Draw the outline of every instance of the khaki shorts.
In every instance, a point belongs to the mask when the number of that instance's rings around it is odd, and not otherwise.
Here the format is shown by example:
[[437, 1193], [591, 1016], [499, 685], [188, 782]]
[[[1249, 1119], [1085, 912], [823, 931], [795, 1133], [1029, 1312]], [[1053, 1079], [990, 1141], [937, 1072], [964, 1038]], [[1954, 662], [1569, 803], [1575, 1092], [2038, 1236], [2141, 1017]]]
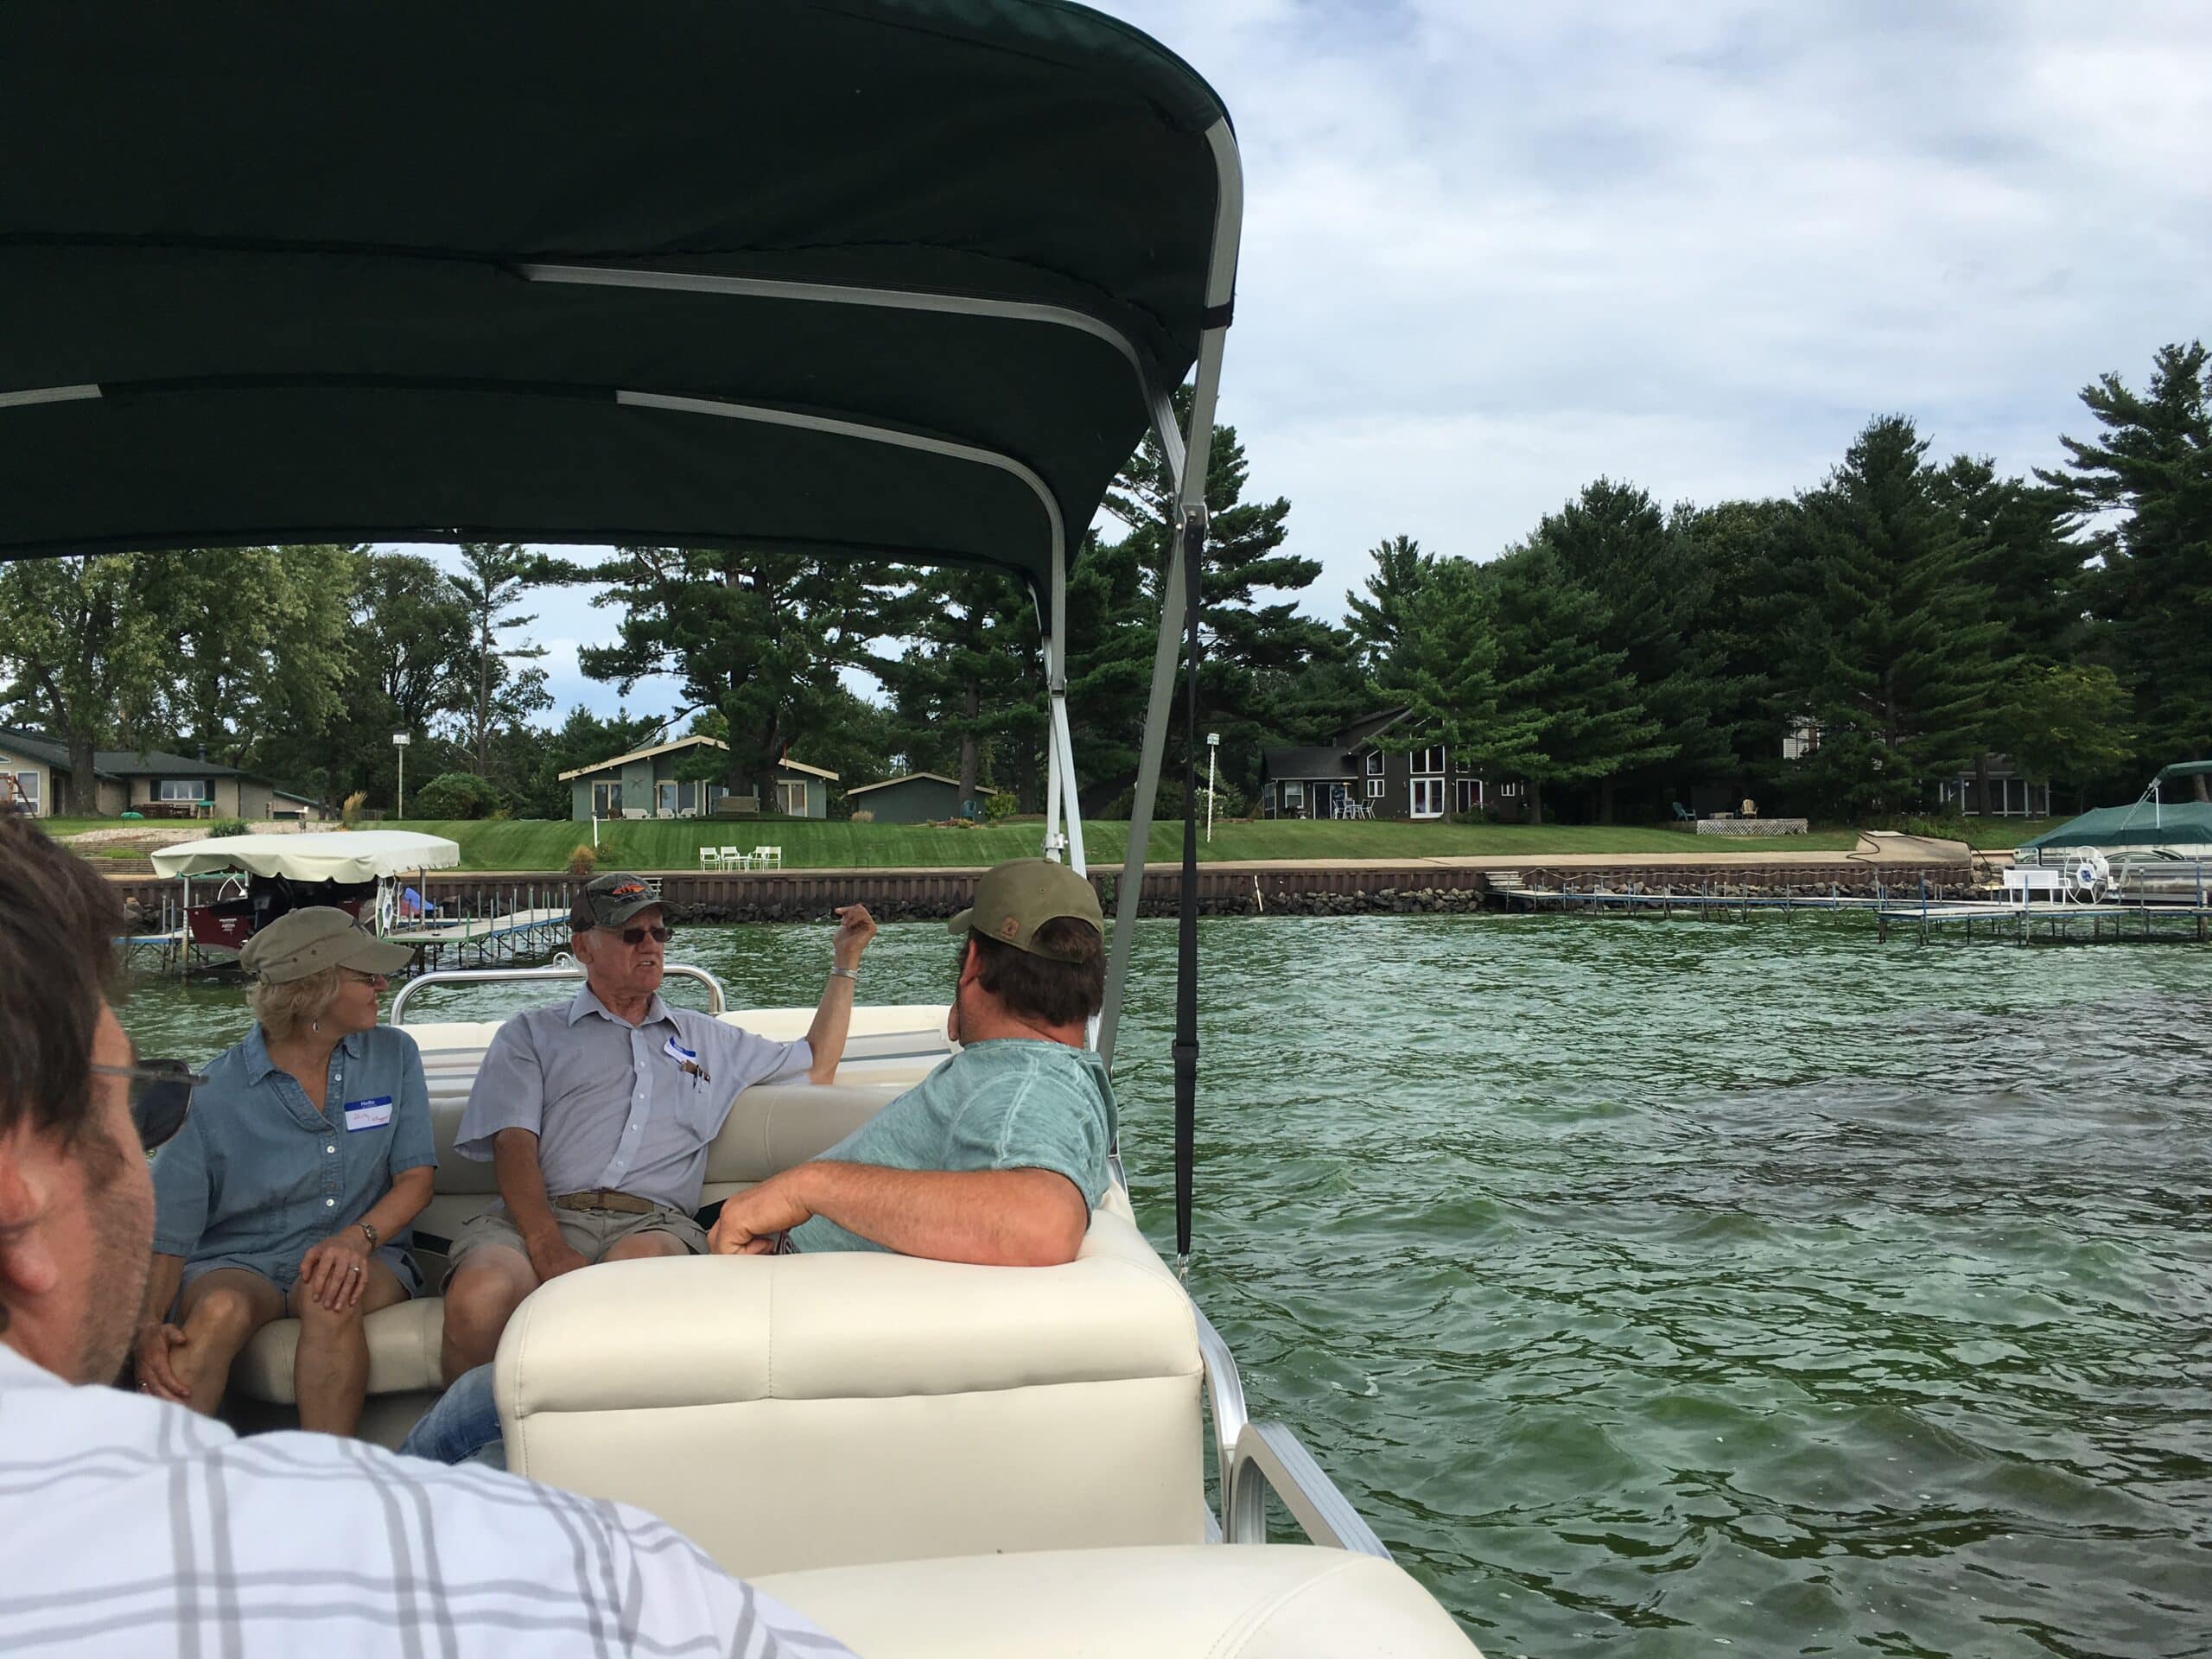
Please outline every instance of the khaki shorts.
[[[563, 1240], [589, 1262], [596, 1264], [616, 1243], [635, 1234], [655, 1231], [673, 1235], [690, 1254], [707, 1254], [708, 1235], [688, 1213], [665, 1207], [647, 1215], [555, 1208], [553, 1212]], [[449, 1254], [448, 1280], [471, 1251], [487, 1245], [501, 1245], [527, 1257], [528, 1249], [501, 1202], [495, 1203], [463, 1226]]]

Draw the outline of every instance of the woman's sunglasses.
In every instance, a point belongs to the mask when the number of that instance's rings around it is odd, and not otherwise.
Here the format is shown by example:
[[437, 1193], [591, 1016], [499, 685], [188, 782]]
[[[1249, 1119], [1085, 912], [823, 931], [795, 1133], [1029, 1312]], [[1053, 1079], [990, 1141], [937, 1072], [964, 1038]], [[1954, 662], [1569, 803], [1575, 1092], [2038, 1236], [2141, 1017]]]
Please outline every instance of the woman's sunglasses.
[[656, 943], [664, 945], [670, 942], [673, 936], [672, 929], [665, 925], [654, 925], [650, 927], [634, 926], [618, 930], [611, 929], [607, 931], [616, 932], [625, 944], [633, 948], [640, 944], [649, 937]]
[[144, 1150], [149, 1153], [173, 1138], [185, 1122], [194, 1089], [207, 1081], [207, 1076], [193, 1072], [185, 1062], [175, 1058], [143, 1059], [128, 1067], [93, 1064], [88, 1068], [96, 1074], [128, 1079], [130, 1111]]

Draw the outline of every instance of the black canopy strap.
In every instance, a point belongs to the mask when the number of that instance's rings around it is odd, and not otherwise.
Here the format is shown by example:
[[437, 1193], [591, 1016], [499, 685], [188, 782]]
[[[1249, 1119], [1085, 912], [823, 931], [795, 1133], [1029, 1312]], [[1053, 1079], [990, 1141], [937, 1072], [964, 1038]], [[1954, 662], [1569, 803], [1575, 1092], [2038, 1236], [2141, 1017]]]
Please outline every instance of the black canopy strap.
[[1198, 714], [1203, 557], [1205, 542], [1205, 508], [1192, 508], [1182, 528], [1182, 554], [1186, 594], [1187, 625], [1183, 861], [1179, 905], [1175, 1035], [1172, 1048], [1175, 1099], [1174, 1131], [1176, 1241], [1179, 1275], [1186, 1272], [1191, 1252], [1195, 1154], [1195, 1096], [1198, 1054], [1197, 969], [1198, 833], [1196, 818], [1195, 757], [1198, 752]]

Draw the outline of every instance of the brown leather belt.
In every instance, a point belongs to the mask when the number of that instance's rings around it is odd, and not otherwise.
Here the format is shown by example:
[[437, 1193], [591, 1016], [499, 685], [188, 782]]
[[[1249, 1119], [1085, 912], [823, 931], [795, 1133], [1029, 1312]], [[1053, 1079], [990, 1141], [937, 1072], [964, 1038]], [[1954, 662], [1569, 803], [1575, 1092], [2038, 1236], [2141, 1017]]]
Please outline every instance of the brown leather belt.
[[575, 1192], [552, 1197], [550, 1201], [554, 1207], [574, 1211], [600, 1211], [636, 1215], [652, 1214], [665, 1207], [639, 1198], [617, 1191], [602, 1189]]

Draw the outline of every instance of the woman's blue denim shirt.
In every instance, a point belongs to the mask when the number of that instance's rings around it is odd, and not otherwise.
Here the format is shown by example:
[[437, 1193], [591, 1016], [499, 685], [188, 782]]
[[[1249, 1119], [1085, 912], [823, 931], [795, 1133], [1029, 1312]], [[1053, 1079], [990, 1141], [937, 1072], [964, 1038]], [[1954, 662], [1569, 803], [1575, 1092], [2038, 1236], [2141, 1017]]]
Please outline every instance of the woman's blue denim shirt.
[[[245, 1039], [211, 1061], [182, 1129], [155, 1155], [153, 1175], [157, 1206], [154, 1251], [187, 1258], [188, 1277], [221, 1265], [248, 1268], [289, 1290], [309, 1248], [359, 1220], [389, 1192], [397, 1174], [436, 1163], [423, 1066], [412, 1037], [384, 1026], [345, 1038], [332, 1052], [324, 1113], [316, 1112], [296, 1079], [273, 1064], [257, 1023]], [[386, 1245], [404, 1248], [410, 1234], [404, 1229]]]

